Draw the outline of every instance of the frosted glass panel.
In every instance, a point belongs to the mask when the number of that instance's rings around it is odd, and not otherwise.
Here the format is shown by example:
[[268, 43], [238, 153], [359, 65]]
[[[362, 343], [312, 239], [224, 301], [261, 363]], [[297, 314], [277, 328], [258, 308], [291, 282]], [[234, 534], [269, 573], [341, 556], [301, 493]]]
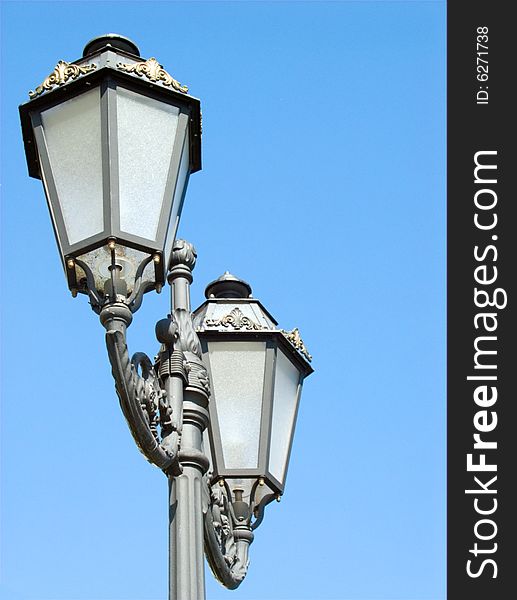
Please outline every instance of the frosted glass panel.
[[176, 187], [175, 189], [170, 220], [165, 249], [165, 260], [168, 261], [174, 240], [176, 235], [182, 208], [181, 204], [183, 199], [183, 193], [188, 181], [190, 163], [189, 146], [189, 136], [187, 131], [184, 143]]
[[213, 472], [213, 461], [211, 448], [210, 441], [209, 431], [207, 427], [203, 433], [203, 452], [208, 459], [209, 459], [210, 465], [208, 470]]
[[271, 443], [269, 465], [269, 469], [272, 475], [282, 483], [285, 476], [286, 463], [288, 455], [291, 432], [294, 425], [300, 375], [293, 363], [278, 349], [277, 357], [274, 390]]
[[[103, 204], [100, 110], [100, 91], [96, 88], [59, 105], [42, 111], [41, 116], [45, 139], [59, 201], [69, 241], [71, 245], [103, 231]], [[47, 185], [50, 174], [43, 173]]]
[[118, 159], [119, 175], [120, 227], [122, 231], [155, 241], [177, 128], [179, 112], [178, 108], [118, 87], [117, 93]]
[[234, 469], [257, 468], [259, 447], [262, 399], [265, 365], [265, 342], [234, 342], [209, 342], [208, 345], [214, 395], [211, 401], [215, 400], [222, 443], [225, 469]]

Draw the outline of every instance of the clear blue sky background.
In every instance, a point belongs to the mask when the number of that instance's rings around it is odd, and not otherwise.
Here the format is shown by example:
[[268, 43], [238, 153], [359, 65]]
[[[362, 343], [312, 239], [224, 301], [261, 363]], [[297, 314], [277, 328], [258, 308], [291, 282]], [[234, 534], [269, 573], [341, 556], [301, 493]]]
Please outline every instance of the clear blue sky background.
[[[119, 409], [106, 356], [103, 330], [83, 297], [71, 299], [61, 270], [40, 181], [28, 178], [16, 107], [61, 59], [77, 59], [88, 39], [111, 30], [134, 38], [145, 57], [154, 56], [203, 103], [203, 170], [192, 176], [179, 233], [196, 244], [199, 255], [193, 291], [195, 306], [202, 302], [204, 286], [227, 269], [249, 281], [257, 295], [286, 329], [298, 326], [314, 358], [315, 374], [306, 382], [284, 499], [270, 506], [252, 548], [249, 576], [238, 591], [227, 592], [207, 573], [208, 599], [301, 600], [442, 600], [445, 593], [445, 2], [3, 2], [2, 7], [2, 298], [3, 309], [1, 594], [4, 600], [165, 600], [167, 587], [167, 490], [165, 477], [145, 461], [135, 447]], [[168, 294], [148, 295], [130, 330], [130, 349], [155, 353], [154, 322], [167, 312]]]

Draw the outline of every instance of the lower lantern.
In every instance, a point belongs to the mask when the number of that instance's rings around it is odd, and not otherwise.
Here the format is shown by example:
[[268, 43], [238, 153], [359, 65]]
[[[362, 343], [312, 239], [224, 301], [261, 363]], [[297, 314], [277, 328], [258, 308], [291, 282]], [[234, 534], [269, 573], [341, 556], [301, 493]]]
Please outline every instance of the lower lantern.
[[296, 329], [290, 332], [277, 329], [275, 320], [257, 299], [251, 298], [251, 287], [228, 272], [207, 286], [205, 294], [207, 301], [194, 312], [194, 325], [201, 342], [204, 362], [208, 369], [212, 387], [210, 406], [209, 444], [212, 465], [211, 482], [226, 482], [234, 497], [253, 507], [256, 517], [261, 518], [262, 507], [283, 494], [303, 381], [313, 370], [309, 363], [311, 359]]

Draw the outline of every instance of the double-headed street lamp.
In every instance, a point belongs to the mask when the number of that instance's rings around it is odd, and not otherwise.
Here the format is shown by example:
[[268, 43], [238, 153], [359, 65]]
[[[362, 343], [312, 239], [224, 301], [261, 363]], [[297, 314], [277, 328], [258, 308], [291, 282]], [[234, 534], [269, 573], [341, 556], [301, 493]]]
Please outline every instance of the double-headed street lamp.
[[[113, 33], [88, 42], [81, 59], [69, 64], [62, 61], [19, 109], [30, 176], [42, 179], [63, 266], [72, 295], [86, 294], [106, 330], [108, 354], [121, 407], [135, 441], [146, 458], [164, 471], [169, 481], [170, 600], [198, 600], [204, 598], [203, 548], [215, 576], [228, 588], [236, 588], [246, 575], [252, 532], [262, 522], [265, 506], [283, 493], [303, 379], [312, 372], [310, 357], [296, 328], [291, 333], [277, 328], [277, 322], [252, 294], [250, 286], [227, 272], [206, 288], [207, 302], [191, 313], [190, 286], [197, 253], [190, 243], [175, 238], [189, 176], [201, 168], [201, 104], [153, 58], [143, 61], [134, 42]], [[156, 323], [156, 334], [161, 346], [155, 364], [142, 352], [129, 357], [125, 333], [146, 292], [160, 289], [167, 278], [172, 290], [172, 314]]]

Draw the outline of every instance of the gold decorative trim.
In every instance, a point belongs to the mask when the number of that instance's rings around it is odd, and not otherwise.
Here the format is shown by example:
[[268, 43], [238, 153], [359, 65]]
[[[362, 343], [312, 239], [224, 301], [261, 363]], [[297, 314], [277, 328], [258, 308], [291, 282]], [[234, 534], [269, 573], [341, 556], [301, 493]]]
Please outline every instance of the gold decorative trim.
[[117, 63], [117, 68], [128, 73], [134, 73], [140, 77], [144, 76], [152, 82], [162, 82], [164, 86], [169, 86], [183, 93], [188, 93], [188, 87], [181, 84], [170, 75], [156, 59], [152, 57], [146, 61], [132, 64]]
[[289, 332], [282, 329], [281, 332], [292, 345], [306, 357], [309, 362], [312, 361], [312, 357], [309, 353], [300, 335], [298, 328], [294, 328], [293, 330]]
[[70, 79], [76, 79], [80, 76], [96, 69], [97, 65], [93, 64], [84, 66], [80, 66], [60, 60], [57, 64], [53, 72], [34, 90], [29, 91], [29, 97], [32, 99], [42, 94], [42, 93], [55, 87], [64, 85]]
[[226, 327], [230, 326], [236, 329], [257, 330], [261, 330], [262, 326], [256, 323], [244, 315], [240, 309], [236, 306], [231, 312], [220, 319], [216, 320], [209, 319], [205, 321], [206, 326], [213, 327], [221, 326]]

